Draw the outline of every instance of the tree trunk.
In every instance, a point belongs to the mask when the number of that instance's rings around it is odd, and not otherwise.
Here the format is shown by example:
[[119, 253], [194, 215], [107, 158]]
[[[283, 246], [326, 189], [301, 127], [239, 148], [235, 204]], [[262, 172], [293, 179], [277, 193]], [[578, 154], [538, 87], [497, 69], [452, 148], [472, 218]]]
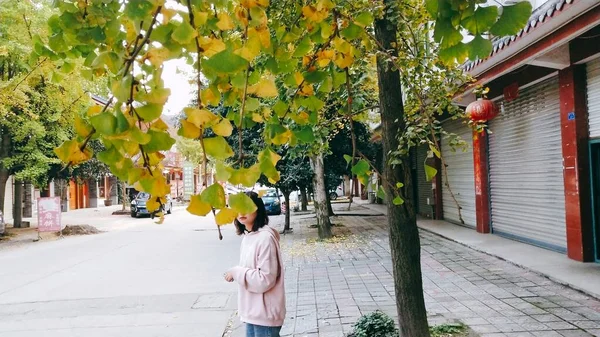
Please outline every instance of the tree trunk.
[[15, 179], [14, 186], [14, 192], [13, 215], [13, 228], [22, 228], [22, 218], [23, 196], [23, 182]]
[[330, 216], [335, 216], [335, 214], [332, 207], [331, 200], [329, 193], [328, 191], [326, 194], [326, 198], [328, 214]]
[[0, 130], [1, 135], [0, 144], [0, 208], [3, 212], [9, 210], [4, 210], [5, 198], [6, 184], [10, 175], [9, 171], [4, 166], [1, 161], [6, 158], [10, 155], [11, 139], [10, 135], [5, 128]]
[[326, 186], [324, 176], [323, 154], [311, 156], [311, 164], [314, 173], [313, 176], [314, 204], [318, 227], [319, 238], [324, 239], [332, 237], [331, 225], [327, 209], [326, 190]]
[[[398, 140], [405, 127], [401, 85], [399, 72], [394, 70], [392, 66], [383, 55], [378, 55], [377, 60], [378, 79], [384, 160], [384, 178], [388, 183], [384, 185], [388, 200], [388, 213], [389, 239], [393, 265], [395, 290], [400, 331], [400, 335], [404, 337], [430, 337], [424, 300], [420, 256], [420, 239], [411, 194], [412, 182], [408, 158], [402, 158], [402, 164], [394, 166], [387, 164], [387, 154], [398, 149], [399, 144]], [[384, 18], [376, 20], [375, 25], [376, 38], [386, 50], [395, 50], [397, 28], [395, 23], [396, 7], [393, 0], [383, 0], [386, 7]], [[398, 193], [395, 189], [396, 182], [401, 182], [405, 184], [400, 193], [405, 202], [397, 207], [392, 201]]]
[[128, 209], [129, 205], [129, 199], [126, 187], [126, 183], [122, 181], [121, 185], [121, 189], [122, 197], [121, 195], [122, 201], [122, 211], [126, 211]]
[[306, 187], [302, 187], [300, 188], [301, 196], [301, 211], [307, 211], [308, 200], [307, 196], [307, 192]]
[[284, 233], [288, 232], [291, 230], [290, 223], [290, 215], [291, 211], [290, 206], [290, 193], [289, 191], [285, 191], [283, 193], [284, 195], [284, 199], [286, 204], [285, 221], [284, 229]]

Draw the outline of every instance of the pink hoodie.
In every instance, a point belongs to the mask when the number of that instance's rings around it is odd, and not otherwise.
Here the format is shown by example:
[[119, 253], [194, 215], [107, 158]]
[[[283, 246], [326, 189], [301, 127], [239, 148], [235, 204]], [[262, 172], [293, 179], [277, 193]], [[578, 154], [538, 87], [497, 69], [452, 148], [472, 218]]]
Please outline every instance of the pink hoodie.
[[238, 311], [242, 322], [264, 326], [278, 327], [283, 325], [286, 312], [284, 281], [284, 271], [279, 242], [280, 236], [276, 230], [268, 226], [264, 226], [256, 232], [246, 233], [241, 242], [240, 265], [228, 270], [239, 284], [238, 303]]

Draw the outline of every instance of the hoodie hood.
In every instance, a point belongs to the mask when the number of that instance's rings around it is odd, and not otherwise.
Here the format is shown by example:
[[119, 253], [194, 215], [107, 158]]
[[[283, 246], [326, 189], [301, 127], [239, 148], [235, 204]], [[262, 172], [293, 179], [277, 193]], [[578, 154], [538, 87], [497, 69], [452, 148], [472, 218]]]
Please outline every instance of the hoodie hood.
[[266, 225], [264, 226], [257, 231], [260, 232], [266, 232], [270, 234], [276, 241], [276, 242], [280, 242], [280, 235], [278, 231], [268, 225]]

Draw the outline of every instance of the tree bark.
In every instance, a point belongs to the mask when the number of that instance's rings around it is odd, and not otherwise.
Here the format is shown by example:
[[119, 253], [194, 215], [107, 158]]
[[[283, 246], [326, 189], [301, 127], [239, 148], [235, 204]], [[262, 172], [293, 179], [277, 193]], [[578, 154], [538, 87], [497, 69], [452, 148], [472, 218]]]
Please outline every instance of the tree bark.
[[307, 193], [306, 187], [302, 187], [300, 188], [301, 196], [301, 211], [307, 211], [308, 202]]
[[10, 155], [11, 140], [10, 134], [3, 127], [0, 131], [1, 135], [0, 142], [0, 208], [3, 212], [8, 210], [4, 210], [5, 198], [6, 184], [9, 178], [10, 173], [6, 167], [1, 162]]
[[22, 228], [22, 218], [23, 196], [23, 182], [19, 180], [15, 180], [14, 187], [14, 192], [13, 215], [13, 228]]
[[122, 211], [126, 211], [129, 207], [129, 199], [126, 187], [126, 183], [125, 182], [121, 182], [121, 189], [122, 197], [121, 195], [122, 203]]
[[313, 176], [314, 204], [318, 227], [319, 239], [326, 239], [332, 237], [331, 225], [327, 209], [326, 190], [326, 186], [324, 176], [323, 154], [311, 156], [311, 164], [314, 173]]
[[[388, 199], [388, 213], [389, 239], [393, 264], [396, 302], [399, 320], [400, 335], [404, 337], [430, 337], [424, 300], [420, 256], [420, 241], [411, 193], [412, 183], [410, 168], [408, 158], [402, 158], [402, 164], [393, 166], [387, 163], [387, 154], [397, 149], [399, 145], [398, 139], [405, 127], [401, 85], [399, 72], [393, 69], [385, 56], [377, 55], [377, 66], [384, 159], [384, 178], [387, 182], [384, 186]], [[386, 50], [395, 51], [394, 46], [397, 42], [396, 35], [397, 27], [393, 18], [396, 14], [393, 0], [383, 0], [386, 7], [384, 17], [375, 21], [375, 30], [376, 38]], [[396, 182], [401, 182], [405, 185], [400, 191], [404, 204], [395, 206], [392, 201], [398, 193], [395, 189]]]
[[286, 203], [285, 222], [284, 229], [284, 233], [288, 233], [291, 229], [290, 222], [290, 215], [291, 211], [290, 206], [290, 192], [288, 191], [283, 191], [285, 203]]
[[328, 214], [330, 216], [335, 216], [335, 214], [332, 207], [331, 200], [328, 190], [326, 193], [326, 198]]

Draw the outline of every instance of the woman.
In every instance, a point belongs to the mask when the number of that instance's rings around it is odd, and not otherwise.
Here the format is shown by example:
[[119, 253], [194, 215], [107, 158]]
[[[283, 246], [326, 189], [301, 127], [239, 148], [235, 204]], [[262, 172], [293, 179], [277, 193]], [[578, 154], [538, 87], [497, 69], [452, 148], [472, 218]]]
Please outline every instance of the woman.
[[238, 235], [244, 235], [241, 245], [240, 265], [232, 268], [224, 275], [226, 281], [230, 282], [237, 281], [239, 285], [238, 300], [238, 310], [241, 321], [246, 323], [246, 337], [278, 337], [286, 314], [284, 282], [284, 273], [279, 242], [279, 233], [268, 225], [269, 220], [262, 199], [254, 192], [246, 192], [258, 208], [253, 214], [240, 214], [234, 222]]

